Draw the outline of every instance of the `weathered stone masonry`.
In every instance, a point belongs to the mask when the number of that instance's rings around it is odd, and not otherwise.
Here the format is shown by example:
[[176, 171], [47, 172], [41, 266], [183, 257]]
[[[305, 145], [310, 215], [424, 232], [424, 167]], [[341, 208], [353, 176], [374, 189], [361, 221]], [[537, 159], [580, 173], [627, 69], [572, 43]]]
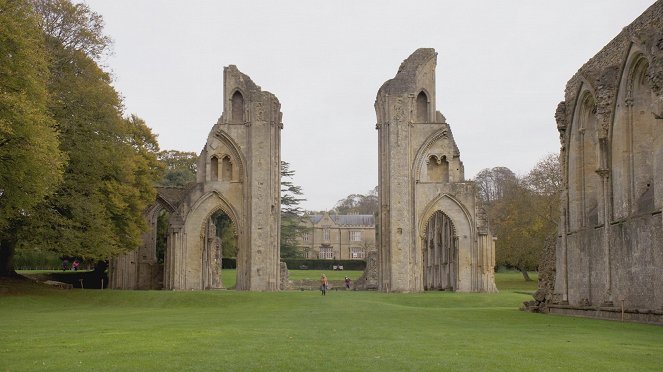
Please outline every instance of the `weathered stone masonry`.
[[378, 289], [384, 291], [413, 292], [436, 289], [463, 291], [496, 291], [494, 280], [494, 242], [478, 199], [475, 184], [464, 180], [463, 164], [449, 125], [435, 106], [435, 70], [437, 53], [432, 49], [418, 49], [402, 63], [396, 76], [383, 84], [378, 92], [375, 104], [379, 142], [379, 196], [380, 212], [378, 218], [380, 237], [378, 244]]
[[564, 101], [560, 103], [555, 115], [561, 143], [561, 158], [564, 188], [561, 203], [560, 228], [556, 251], [556, 272], [554, 295], [547, 309], [555, 313], [608, 318], [620, 318], [623, 304], [626, 319], [651, 322], [663, 322], [663, 156], [663, 1], [657, 1], [580, 69], [567, 84]]
[[[213, 237], [214, 229], [209, 219], [220, 210], [233, 221], [238, 245], [237, 270], [237, 290], [278, 291], [280, 284], [279, 246], [280, 206], [280, 132], [282, 128], [282, 115], [279, 101], [273, 94], [263, 91], [247, 76], [232, 65], [224, 69], [224, 94], [223, 113], [208, 135], [207, 141], [198, 158], [197, 183], [180, 190], [160, 188], [157, 202], [145, 213], [151, 228], [144, 236], [143, 246], [138, 250], [112, 260], [110, 271], [110, 288], [127, 289], [213, 289], [222, 285], [218, 279], [220, 254], [218, 244]], [[170, 216], [162, 286], [158, 279], [160, 273], [156, 262], [156, 222], [161, 210], [168, 210]]]

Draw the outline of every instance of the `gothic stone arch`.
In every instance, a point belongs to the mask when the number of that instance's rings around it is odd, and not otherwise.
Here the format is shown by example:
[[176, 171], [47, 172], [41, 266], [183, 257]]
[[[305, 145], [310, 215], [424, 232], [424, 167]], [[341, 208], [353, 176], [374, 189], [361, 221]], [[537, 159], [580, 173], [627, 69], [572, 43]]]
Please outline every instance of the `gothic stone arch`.
[[[378, 255], [378, 288], [383, 291], [417, 292], [427, 289], [450, 289], [469, 292], [496, 291], [494, 280], [494, 243], [477, 197], [476, 186], [471, 182], [465, 181], [463, 164], [449, 125], [442, 114], [435, 110], [435, 80], [436, 52], [432, 49], [418, 49], [402, 63], [396, 76], [383, 84], [378, 92], [375, 104], [379, 142], [379, 211], [378, 221], [380, 236]], [[448, 216], [453, 225], [456, 242], [453, 275], [446, 283], [430, 279], [430, 269], [425, 259], [426, 249], [427, 222], [438, 212]], [[420, 92], [425, 92], [426, 106]], [[427, 109], [426, 117], [420, 114]]]
[[[660, 43], [663, 35], [663, 1], [657, 1], [631, 24], [627, 26], [607, 45], [584, 65], [567, 83], [565, 99], [558, 107], [556, 117], [561, 146], [563, 192], [560, 204], [560, 221], [555, 258], [554, 289], [546, 298], [547, 310], [555, 313], [619, 319], [622, 306], [626, 309], [624, 319], [663, 323], [663, 317], [657, 311], [663, 307], [663, 252], [660, 248], [663, 240], [663, 181], [663, 54]], [[597, 210], [595, 219], [592, 209], [595, 205]]]
[[[198, 158], [196, 184], [180, 190], [172, 205], [164, 272], [163, 288], [176, 290], [191, 289], [210, 289], [218, 287], [218, 259], [211, 250], [210, 219], [215, 212], [222, 211], [233, 221], [238, 244], [238, 265], [237, 290], [275, 291], [279, 289], [280, 277], [279, 257], [280, 195], [280, 132], [283, 126], [279, 100], [272, 94], [264, 91], [232, 64], [224, 69], [224, 112], [208, 134], [207, 141]], [[121, 281], [111, 281], [113, 288], [137, 288], [137, 278], [123, 274], [131, 271], [129, 260], [115, 259], [111, 276], [127, 278]]]

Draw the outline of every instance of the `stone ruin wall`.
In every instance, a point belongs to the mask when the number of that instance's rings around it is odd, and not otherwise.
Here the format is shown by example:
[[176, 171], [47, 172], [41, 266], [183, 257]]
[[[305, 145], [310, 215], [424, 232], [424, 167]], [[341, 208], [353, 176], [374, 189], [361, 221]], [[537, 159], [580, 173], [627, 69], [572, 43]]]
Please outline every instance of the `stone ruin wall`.
[[[123, 289], [211, 289], [223, 287], [219, 279], [219, 247], [211, 236], [213, 229], [209, 219], [217, 212], [223, 212], [232, 220], [238, 245], [238, 265], [237, 290], [277, 291], [281, 285], [279, 252], [280, 216], [280, 132], [283, 126], [279, 100], [272, 94], [264, 91], [232, 64], [224, 69], [224, 92], [223, 113], [211, 130], [198, 159], [196, 183], [180, 189], [159, 188], [157, 202], [145, 213], [151, 230], [143, 235], [143, 246], [138, 250], [110, 261], [110, 288]], [[170, 213], [167, 245], [162, 280], [158, 279], [160, 268], [156, 263], [156, 220], [163, 209]]]
[[[435, 70], [437, 53], [432, 49], [417, 50], [402, 63], [396, 76], [384, 83], [378, 92], [375, 104], [379, 142], [379, 200], [380, 210], [378, 218], [380, 237], [378, 244], [378, 289], [382, 291], [416, 292], [428, 289], [441, 289], [461, 291], [496, 291], [494, 280], [494, 242], [478, 199], [475, 185], [465, 180], [463, 165], [449, 125], [444, 117], [435, 107]], [[453, 242], [444, 246], [451, 251], [444, 254], [446, 258], [439, 260], [437, 253], [428, 256], [440, 261], [435, 267], [426, 265], [427, 224], [438, 211], [450, 220], [454, 230]], [[435, 280], [427, 279], [428, 273], [434, 272]]]
[[625, 319], [649, 322], [663, 322], [663, 175], [663, 1], [659, 0], [619, 34], [576, 73], [566, 85], [565, 99], [558, 107], [555, 115], [560, 136], [563, 189], [560, 208], [560, 231], [555, 250], [554, 292], [546, 291], [552, 285], [544, 281], [532, 305], [554, 313], [620, 319], [623, 306]]

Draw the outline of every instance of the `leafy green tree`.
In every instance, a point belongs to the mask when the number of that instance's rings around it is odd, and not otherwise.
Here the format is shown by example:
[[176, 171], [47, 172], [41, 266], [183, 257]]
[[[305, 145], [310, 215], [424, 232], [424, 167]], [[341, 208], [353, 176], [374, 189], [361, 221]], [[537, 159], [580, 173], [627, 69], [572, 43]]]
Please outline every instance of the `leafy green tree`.
[[[482, 171], [479, 184], [482, 198], [491, 198], [485, 203], [492, 231], [498, 238], [496, 244], [496, 264], [518, 269], [522, 273], [525, 280], [531, 280], [526, 272], [537, 269], [546, 240], [556, 233], [557, 226], [559, 193], [561, 184], [558, 155], [550, 154], [544, 158], [523, 178], [516, 177], [508, 168], [500, 167]], [[497, 174], [493, 174], [493, 170], [497, 170]]]
[[297, 238], [311, 230], [306, 225], [305, 213], [299, 204], [307, 199], [302, 198], [303, 192], [300, 186], [295, 185], [293, 181], [295, 171], [291, 169], [289, 163], [282, 161], [281, 164], [281, 227], [280, 246], [282, 258], [297, 258], [303, 256], [297, 245]]
[[[43, 6], [39, 9], [57, 13], [41, 13], [51, 61], [49, 87], [52, 98], [49, 108], [60, 133], [60, 149], [68, 155], [69, 160], [62, 183], [55, 193], [40, 204], [37, 210], [29, 215], [29, 224], [24, 227], [21, 235], [23, 243], [44, 250], [53, 250], [65, 255], [96, 259], [104, 259], [139, 247], [142, 232], [146, 227], [142, 213], [155, 197], [154, 185], [161, 175], [156, 156], [158, 145], [155, 137], [143, 121], [135, 116], [122, 119], [122, 104], [118, 94], [111, 85], [111, 78], [93, 60], [107, 47], [107, 38], [99, 34], [100, 18], [84, 6], [71, 5], [68, 1], [36, 1]], [[46, 22], [51, 19], [56, 19], [62, 22]]]
[[183, 152], [175, 150], [165, 150], [158, 153], [158, 158], [165, 168], [164, 174], [162, 178], [159, 182], [159, 185], [164, 186], [183, 186], [188, 183], [196, 181], [196, 175], [198, 155], [193, 152]]
[[32, 213], [33, 207], [46, 196], [52, 193], [61, 180], [65, 157], [58, 148], [59, 144], [54, 122], [49, 116], [47, 110], [48, 100], [47, 95], [48, 65], [43, 36], [38, 26], [38, 21], [29, 3], [25, 1], [0, 0], [0, 276], [14, 275], [12, 259], [17, 243], [17, 229], [21, 225], [26, 214]]
[[111, 38], [103, 33], [104, 22], [102, 16], [92, 11], [86, 3], [73, 4], [70, 0], [30, 0], [35, 10], [40, 16], [38, 20], [39, 26], [55, 45], [71, 51], [78, 51], [96, 61], [107, 51], [112, 43]]
[[474, 180], [479, 188], [479, 194], [483, 202], [488, 205], [502, 198], [505, 193], [509, 192], [518, 181], [517, 177], [509, 168], [503, 167], [495, 167], [491, 169], [484, 169], [478, 173]]

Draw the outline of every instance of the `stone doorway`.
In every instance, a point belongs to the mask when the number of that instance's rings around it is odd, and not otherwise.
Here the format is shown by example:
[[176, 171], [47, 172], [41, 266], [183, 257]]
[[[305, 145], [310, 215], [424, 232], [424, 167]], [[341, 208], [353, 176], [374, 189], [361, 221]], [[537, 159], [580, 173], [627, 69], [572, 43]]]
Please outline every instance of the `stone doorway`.
[[424, 290], [456, 290], [458, 246], [454, 225], [450, 218], [444, 212], [437, 210], [429, 219], [425, 227], [423, 247], [424, 285]]
[[[202, 256], [204, 272], [203, 274], [204, 288], [207, 289], [229, 288], [228, 283], [224, 284], [221, 276], [222, 272], [222, 257], [237, 259], [236, 271], [238, 276], [243, 268], [241, 262], [238, 258], [239, 249], [237, 229], [235, 224], [231, 217], [222, 210], [218, 210], [209, 219], [204, 232], [204, 251]], [[235, 284], [229, 287], [235, 288]]]
[[[221, 288], [223, 284], [219, 276], [222, 251], [230, 247], [223, 247], [223, 235], [227, 235], [228, 219], [232, 222], [231, 240], [237, 248], [237, 290], [276, 291], [281, 286], [279, 257], [280, 195], [280, 132], [283, 126], [279, 100], [272, 94], [263, 90], [233, 65], [224, 68], [224, 90], [223, 113], [210, 130], [207, 140], [200, 153], [196, 167], [196, 181], [181, 187], [158, 187], [156, 204], [147, 211], [146, 216], [150, 230], [144, 235], [142, 248], [110, 260], [110, 287], [117, 289], [151, 289], [194, 290]], [[164, 265], [162, 282], [152, 280], [156, 259], [155, 241], [159, 208], [168, 210], [166, 247], [163, 256]]]

